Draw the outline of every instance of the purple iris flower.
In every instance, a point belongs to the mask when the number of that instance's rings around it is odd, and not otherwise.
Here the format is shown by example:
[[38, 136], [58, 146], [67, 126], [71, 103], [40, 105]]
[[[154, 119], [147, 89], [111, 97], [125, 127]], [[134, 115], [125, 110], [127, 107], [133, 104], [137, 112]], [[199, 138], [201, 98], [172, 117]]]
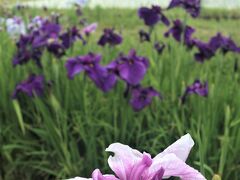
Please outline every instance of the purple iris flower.
[[99, 88], [104, 92], [107, 92], [111, 90], [115, 85], [117, 81], [116, 75], [112, 72], [110, 71], [106, 68], [99, 65], [96, 66], [96, 67], [89, 71], [87, 71], [88, 76], [91, 78], [91, 79], [96, 85]]
[[29, 76], [28, 79], [23, 81], [17, 85], [14, 92], [13, 93], [13, 98], [17, 98], [20, 93], [26, 94], [27, 96], [31, 97], [35, 96], [33, 95], [39, 96], [43, 95], [44, 91], [44, 76], [42, 75], [35, 75], [33, 74]]
[[114, 61], [109, 65], [108, 64], [108, 68], [114, 72], [130, 85], [138, 85], [143, 78], [146, 73], [149, 66], [149, 60], [146, 58], [141, 56], [137, 56], [136, 53], [137, 52], [133, 49], [131, 50], [130, 50], [128, 55], [127, 56], [121, 55]]
[[96, 54], [90, 53], [84, 56], [80, 56], [72, 58], [70, 58], [67, 62], [65, 66], [66, 66], [68, 73], [68, 77], [71, 79], [73, 79], [75, 75], [81, 73], [79, 72], [85, 71], [83, 70], [89, 71], [94, 67], [98, 66], [100, 61], [101, 61], [101, 56], [100, 54]]
[[156, 50], [159, 55], [162, 54], [162, 53], [165, 48], [166, 47], [164, 43], [158, 42], [157, 41], [154, 45], [155, 50]]
[[151, 41], [150, 38], [150, 34], [141, 29], [139, 32], [140, 40], [142, 42], [146, 41], [150, 42]]
[[221, 52], [222, 50], [223, 54], [225, 54], [230, 51], [233, 52], [240, 53], [240, 47], [238, 47], [234, 41], [230, 38], [224, 36], [223, 37], [221, 33], [217, 33], [217, 35], [211, 38], [209, 43], [211, 47], [212, 47], [217, 50], [217, 49], [221, 49]]
[[60, 38], [61, 26], [58, 24], [50, 22], [48, 22], [44, 24], [41, 29], [42, 37], [41, 37], [44, 44], [49, 52], [54, 54], [56, 57], [60, 57], [65, 54], [65, 48]]
[[160, 97], [160, 95], [156, 90], [151, 87], [145, 88], [140, 87], [142, 86], [135, 86], [131, 91], [131, 96], [130, 103], [134, 111], [138, 111], [142, 110], [142, 109], [152, 103], [152, 98], [156, 96]]
[[49, 39], [47, 42], [47, 49], [50, 53], [54, 54], [57, 58], [59, 58], [65, 54], [65, 48], [64, 46], [59, 39], [55, 38], [57, 39]]
[[98, 26], [98, 23], [93, 23], [89, 25], [88, 25], [83, 28], [81, 32], [87, 36], [88, 36], [92, 33], [95, 32]]
[[37, 63], [37, 65], [41, 66], [40, 60], [42, 55], [42, 48], [36, 47], [35, 46], [35, 42], [34, 38], [39, 34], [36, 32], [35, 33], [28, 35], [21, 35], [16, 45], [17, 47], [17, 52], [13, 59], [13, 64], [14, 66], [19, 65], [25, 64], [26, 63], [32, 59], [33, 60]]
[[56, 37], [60, 34], [61, 30], [61, 26], [59, 24], [48, 21], [44, 23], [41, 27], [41, 31], [45, 36], [50, 37]]
[[149, 26], [153, 26], [159, 22], [160, 21], [162, 21], [167, 27], [170, 23], [169, 20], [167, 18], [162, 12], [162, 10], [160, 6], [156, 6], [156, 5], [150, 8], [146, 7], [143, 7], [139, 8], [138, 12], [138, 16], [142, 19], [144, 20], [145, 25]]
[[234, 41], [230, 38], [224, 37], [219, 33], [213, 37], [206, 43], [196, 39], [192, 40], [193, 44], [198, 48], [199, 52], [195, 53], [195, 59], [200, 62], [204, 62], [207, 59], [209, 59], [214, 56], [217, 50], [219, 49], [225, 54], [230, 51], [240, 53], [240, 47], [237, 46]]
[[195, 29], [189, 26], [186, 26], [178, 19], [174, 21], [174, 23], [173, 27], [168, 30], [164, 35], [166, 36], [164, 37], [168, 37], [171, 33], [172, 35], [176, 41], [181, 42], [182, 38], [183, 38], [184, 43], [187, 47], [191, 47], [193, 46], [192, 35], [195, 31]]
[[60, 57], [65, 54], [65, 50], [73, 46], [74, 42], [78, 39], [81, 39], [85, 44], [85, 42], [81, 35], [79, 30], [75, 27], [73, 27], [69, 29], [65, 32], [61, 34], [61, 26], [58, 24], [50, 22], [45, 22], [47, 23], [44, 23], [39, 31], [40, 31], [40, 36], [36, 38], [36, 42], [37, 41], [39, 46], [43, 46], [46, 47], [49, 52], [54, 54], [55, 56]]
[[61, 26], [58, 24], [45, 20], [40, 17], [36, 17], [35, 20], [36, 26], [32, 25], [33, 28], [28, 35], [22, 35], [18, 41], [17, 44], [17, 52], [13, 60], [14, 67], [18, 64], [23, 64], [27, 63], [31, 59], [35, 61], [37, 65], [41, 67], [40, 58], [41, 60], [42, 53], [44, 49], [46, 49], [57, 57], [62, 57], [65, 53], [66, 49], [70, 48], [77, 39], [81, 39], [85, 44], [85, 42], [80, 33], [76, 27], [69, 29], [64, 33], [61, 34]]
[[193, 41], [194, 45], [198, 48], [199, 52], [195, 53], [195, 59], [199, 62], [203, 62], [207, 59], [208, 59], [212, 58], [215, 54], [216, 50], [217, 50], [215, 46], [211, 46], [211, 44], [203, 42], [199, 40], [194, 39]]
[[67, 49], [71, 47], [77, 39], [81, 39], [84, 43], [84, 41], [79, 31], [76, 27], [72, 27], [71, 29], [68, 29], [68, 31], [60, 35], [60, 39], [62, 40], [62, 43], [65, 49]]
[[40, 16], [37, 16], [31, 19], [29, 24], [28, 25], [28, 29], [30, 32], [37, 31], [43, 26], [43, 24], [47, 22], [47, 19]]
[[203, 83], [200, 82], [200, 80], [195, 80], [195, 82], [191, 85], [187, 87], [184, 94], [181, 99], [183, 103], [186, 101], [187, 96], [192, 94], [196, 94], [200, 96], [207, 97], [208, 95], [208, 84], [207, 82]]
[[68, 78], [73, 79], [75, 75], [80, 73], [80, 72], [84, 71], [88, 76], [96, 85], [99, 88], [103, 91], [106, 92], [112, 89], [115, 85], [117, 81], [117, 79], [114, 73], [107, 68], [100, 65], [99, 63], [101, 60], [101, 55], [97, 54], [90, 53], [84, 56], [79, 56], [74, 58], [70, 58], [65, 65], [68, 72]]
[[55, 56], [59, 57], [65, 54], [65, 50], [63, 45], [61, 39], [59, 38], [61, 30], [61, 26], [58, 24], [47, 21], [47, 22], [44, 23], [38, 31], [39, 35], [37, 36], [35, 36], [34, 41], [35, 47], [40, 47], [44, 48], [45, 47], [49, 52], [54, 54]]
[[118, 34], [114, 33], [114, 29], [104, 29], [104, 33], [100, 38], [98, 42], [99, 45], [102, 46], [106, 46], [104, 45], [108, 44], [112, 46], [118, 45], [122, 43], [122, 37]]
[[191, 16], [195, 18], [199, 16], [200, 12], [200, 8], [201, 0], [172, 0], [168, 8], [169, 9], [177, 7], [183, 7]]

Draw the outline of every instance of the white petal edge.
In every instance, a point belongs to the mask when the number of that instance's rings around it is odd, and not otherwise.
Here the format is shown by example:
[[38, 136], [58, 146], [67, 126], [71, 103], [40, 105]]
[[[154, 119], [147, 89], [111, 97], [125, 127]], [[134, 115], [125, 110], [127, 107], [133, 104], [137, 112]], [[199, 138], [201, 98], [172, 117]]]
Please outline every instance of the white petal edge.
[[65, 179], [68, 180], [92, 180], [92, 178], [87, 178], [77, 177], [73, 177], [75, 178]]
[[143, 154], [136, 150], [126, 145], [119, 143], [113, 143], [107, 148], [106, 149], [107, 152], [113, 152], [114, 154], [114, 156], [109, 156], [108, 161], [108, 163], [113, 172], [122, 180], [127, 180], [127, 176], [131, 170], [132, 166], [142, 159]]
[[153, 159], [158, 158], [165, 156], [167, 154], [173, 153], [174, 154], [183, 161], [185, 162], [191, 150], [194, 145], [194, 142], [190, 134], [189, 133], [183, 136], [179, 139], [169, 146], [162, 152], [157, 155], [157, 156]]
[[185, 162], [180, 159], [174, 154], [172, 153], [173, 154], [168, 154], [163, 157], [154, 160], [156, 161], [154, 165], [151, 166], [152, 172], [157, 172], [155, 171], [162, 167], [164, 170], [164, 174], [163, 178], [167, 178], [171, 176], [178, 177], [179, 177], [183, 180], [206, 180], [206, 179], [200, 172], [186, 164]]

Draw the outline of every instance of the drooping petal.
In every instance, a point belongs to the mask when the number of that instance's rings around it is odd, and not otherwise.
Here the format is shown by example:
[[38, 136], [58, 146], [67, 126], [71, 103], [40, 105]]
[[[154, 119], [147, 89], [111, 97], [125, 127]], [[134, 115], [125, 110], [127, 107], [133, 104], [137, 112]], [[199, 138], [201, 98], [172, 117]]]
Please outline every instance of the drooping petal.
[[157, 159], [162, 157], [168, 154], [174, 153], [172, 154], [174, 154], [180, 159], [185, 162], [191, 150], [194, 145], [194, 142], [190, 134], [187, 134], [183, 136], [175, 142], [169, 146], [162, 152], [157, 155], [154, 159]]
[[198, 171], [188, 165], [183, 161], [176, 156], [176, 155], [172, 153], [173, 154], [166, 154], [165, 156], [154, 160], [155, 162], [156, 163], [152, 166], [151, 167], [152, 172], [157, 171], [159, 168], [160, 167], [164, 169], [164, 177], [162, 178], [167, 178], [171, 176], [173, 176], [181, 178], [183, 180], [206, 180], [206, 178]]
[[160, 94], [154, 88], [150, 87], [144, 88], [140, 86], [135, 86], [131, 91], [131, 96], [130, 103], [134, 111], [138, 111], [142, 110], [142, 109], [152, 103], [152, 98], [156, 96], [161, 97]]
[[141, 161], [143, 154], [136, 150], [126, 145], [125, 145], [118, 143], [113, 143], [115, 144], [111, 144], [106, 150], [106, 151], [115, 153], [114, 154], [114, 156], [110, 156], [108, 159], [108, 163], [110, 167], [114, 172], [117, 176], [119, 178], [122, 180], [128, 180], [128, 176], [129, 176], [133, 167], [137, 162]]
[[162, 14], [161, 17], [161, 21], [167, 26], [171, 25], [170, 24], [170, 22], [166, 16]]
[[140, 82], [143, 78], [146, 72], [146, 68], [143, 63], [134, 61], [136, 62], [131, 63], [133, 64], [126, 63], [119, 65], [118, 70], [119, 68], [120, 76], [121, 78], [125, 80], [130, 84], [135, 85], [139, 84]]
[[39, 75], [31, 74], [28, 78], [28, 79], [23, 81], [17, 85], [13, 93], [13, 98], [17, 98], [20, 93], [26, 94], [27, 96], [31, 97], [38, 96], [42, 96], [44, 94], [45, 80], [44, 76], [43, 75]]
[[99, 65], [94, 65], [96, 66], [87, 71], [88, 76], [93, 80], [97, 87], [101, 89], [103, 92], [107, 92], [112, 89], [115, 85], [117, 81], [117, 79], [114, 73], [108, 71], [108, 69]]
[[66, 62], [65, 67], [66, 67], [69, 79], [73, 79], [75, 75], [79, 73], [84, 70], [83, 67], [83, 65], [79, 62], [78, 62], [76, 58], [71, 58]]

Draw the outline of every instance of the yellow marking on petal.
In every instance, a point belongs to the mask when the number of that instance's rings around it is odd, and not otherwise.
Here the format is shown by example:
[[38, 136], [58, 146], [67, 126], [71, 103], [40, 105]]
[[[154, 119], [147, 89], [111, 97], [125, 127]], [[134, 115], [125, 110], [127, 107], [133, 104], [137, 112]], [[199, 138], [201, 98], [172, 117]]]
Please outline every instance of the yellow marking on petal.
[[55, 39], [53, 38], [49, 38], [47, 42], [49, 44], [51, 44], [55, 42]]

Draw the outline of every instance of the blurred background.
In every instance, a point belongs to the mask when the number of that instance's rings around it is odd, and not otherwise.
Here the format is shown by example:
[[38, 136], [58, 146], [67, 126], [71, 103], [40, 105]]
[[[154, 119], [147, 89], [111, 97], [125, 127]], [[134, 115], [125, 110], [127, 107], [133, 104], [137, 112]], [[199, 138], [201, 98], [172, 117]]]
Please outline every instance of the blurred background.
[[[15, 3], [20, 3], [26, 5], [37, 7], [48, 6], [46, 7], [63, 8], [69, 8], [76, 2], [80, 3], [83, 5], [93, 8], [97, 6], [104, 7], [108, 7], [135, 8], [143, 5], [158, 4], [165, 7], [169, 4], [170, 0], [0, 0], [0, 2], [3, 2], [4, 4]], [[215, 8], [220, 8], [229, 9], [240, 8], [240, 0], [202, 0], [202, 4], [204, 7]]]

